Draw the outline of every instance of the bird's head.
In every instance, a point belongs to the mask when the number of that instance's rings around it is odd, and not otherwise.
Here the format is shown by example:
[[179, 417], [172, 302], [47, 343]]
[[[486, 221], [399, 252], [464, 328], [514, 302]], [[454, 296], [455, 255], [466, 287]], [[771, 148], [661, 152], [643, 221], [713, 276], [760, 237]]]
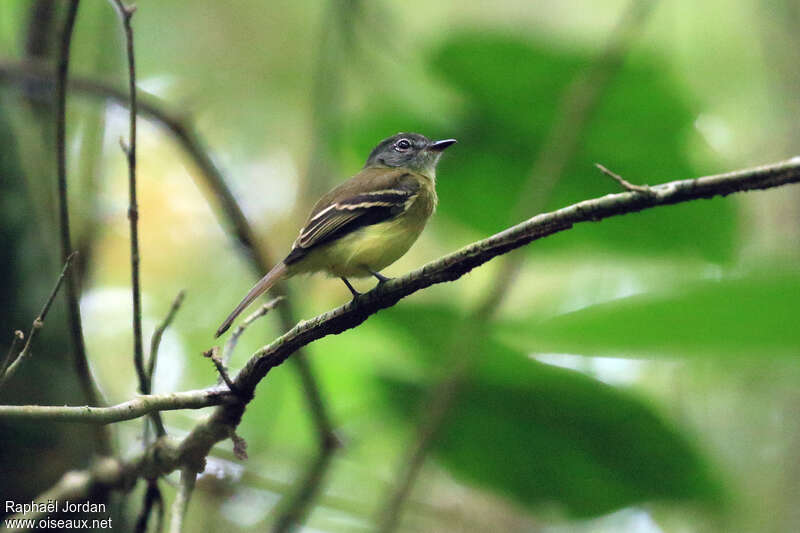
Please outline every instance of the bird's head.
[[403, 167], [422, 174], [431, 178], [435, 178], [435, 169], [443, 150], [457, 142], [454, 138], [436, 141], [432, 141], [423, 135], [415, 133], [399, 133], [382, 141], [373, 149], [368, 158], [365, 167]]

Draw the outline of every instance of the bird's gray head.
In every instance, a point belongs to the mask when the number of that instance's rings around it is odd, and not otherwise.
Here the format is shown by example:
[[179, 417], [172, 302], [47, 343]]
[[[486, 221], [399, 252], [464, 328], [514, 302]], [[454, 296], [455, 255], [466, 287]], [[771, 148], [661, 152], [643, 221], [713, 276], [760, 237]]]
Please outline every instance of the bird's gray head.
[[423, 135], [415, 133], [398, 133], [398, 134], [383, 140], [373, 149], [368, 158], [365, 167], [383, 166], [388, 167], [404, 167], [422, 174], [431, 178], [435, 178], [435, 168], [444, 149], [456, 143], [455, 139], [432, 141]]

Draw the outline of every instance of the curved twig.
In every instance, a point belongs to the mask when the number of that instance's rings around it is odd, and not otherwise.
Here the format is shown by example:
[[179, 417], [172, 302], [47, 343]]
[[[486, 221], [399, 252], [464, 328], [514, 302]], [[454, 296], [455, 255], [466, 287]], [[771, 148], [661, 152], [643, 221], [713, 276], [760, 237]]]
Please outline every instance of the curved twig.
[[[55, 82], [56, 118], [56, 150], [61, 252], [62, 262], [66, 263], [69, 256], [72, 252], [67, 190], [66, 139], [66, 93], [68, 77], [71, 40], [78, 8], [79, 0], [70, 0], [61, 37]], [[72, 344], [74, 362], [78, 378], [85, 401], [92, 405], [101, 405], [100, 396], [95, 387], [95, 382], [88, 365], [78, 298], [79, 291], [74, 273], [67, 276], [66, 293], [68, 321]], [[95, 435], [96, 444], [99, 453], [107, 455], [111, 452], [110, 436], [101, 428], [97, 428]]]

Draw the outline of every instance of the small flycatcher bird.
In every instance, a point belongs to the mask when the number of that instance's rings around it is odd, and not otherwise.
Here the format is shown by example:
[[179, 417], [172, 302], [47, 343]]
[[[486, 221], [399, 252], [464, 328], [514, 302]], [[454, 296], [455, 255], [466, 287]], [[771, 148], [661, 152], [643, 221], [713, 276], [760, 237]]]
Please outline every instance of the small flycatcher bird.
[[444, 149], [456, 143], [455, 139], [432, 141], [422, 135], [414, 133], [400, 133], [382, 141], [373, 149], [361, 171], [326, 194], [315, 204], [289, 254], [258, 281], [217, 330], [216, 338], [225, 332], [244, 309], [281, 279], [304, 273], [324, 272], [341, 278], [356, 299], [359, 294], [347, 279], [374, 276], [380, 284], [388, 280], [380, 271], [404, 255], [416, 241], [436, 207], [435, 177], [437, 164]]

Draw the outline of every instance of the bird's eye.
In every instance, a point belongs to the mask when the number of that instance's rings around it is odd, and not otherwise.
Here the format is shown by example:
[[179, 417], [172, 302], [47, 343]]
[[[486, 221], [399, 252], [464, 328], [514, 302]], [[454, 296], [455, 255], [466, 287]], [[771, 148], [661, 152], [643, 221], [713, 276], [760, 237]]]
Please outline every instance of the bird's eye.
[[404, 151], [409, 149], [410, 147], [411, 149], [411, 144], [409, 140], [405, 139], [401, 139], [395, 144], [395, 148], [400, 151]]

